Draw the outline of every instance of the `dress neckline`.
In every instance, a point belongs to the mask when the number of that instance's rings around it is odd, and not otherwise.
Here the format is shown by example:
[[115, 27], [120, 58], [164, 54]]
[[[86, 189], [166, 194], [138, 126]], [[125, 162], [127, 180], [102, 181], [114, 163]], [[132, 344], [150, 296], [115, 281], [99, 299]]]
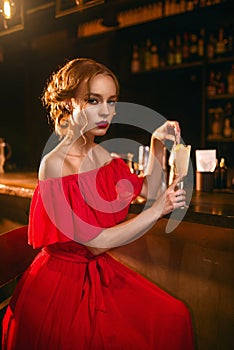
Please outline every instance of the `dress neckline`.
[[111, 165], [113, 161], [121, 159], [122, 158], [112, 158], [112, 159], [103, 165], [97, 168], [92, 169], [84, 172], [79, 172], [59, 177], [54, 177], [48, 178], [44, 180], [38, 180], [39, 183], [42, 183], [48, 181], [57, 181], [73, 179], [75, 177], [91, 174]]

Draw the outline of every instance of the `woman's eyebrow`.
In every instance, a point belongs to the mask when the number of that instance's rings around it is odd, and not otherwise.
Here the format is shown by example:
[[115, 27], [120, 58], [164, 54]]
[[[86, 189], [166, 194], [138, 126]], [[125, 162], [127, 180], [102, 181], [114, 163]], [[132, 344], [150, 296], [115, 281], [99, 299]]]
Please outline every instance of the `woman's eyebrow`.
[[[101, 98], [103, 96], [101, 94], [90, 92], [89, 96], [92, 96], [90, 95]], [[113, 95], [108, 98], [116, 98], [117, 96], [118, 95]]]

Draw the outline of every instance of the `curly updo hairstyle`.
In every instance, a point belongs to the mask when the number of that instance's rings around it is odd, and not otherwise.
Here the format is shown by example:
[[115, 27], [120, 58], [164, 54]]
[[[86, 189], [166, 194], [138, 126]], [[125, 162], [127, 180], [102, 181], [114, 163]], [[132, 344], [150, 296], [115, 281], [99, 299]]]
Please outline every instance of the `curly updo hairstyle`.
[[85, 58], [78, 58], [69, 61], [62, 66], [58, 71], [53, 72], [43, 92], [41, 100], [47, 111], [50, 119], [54, 126], [56, 132], [61, 135], [63, 134], [62, 129], [69, 125], [68, 120], [72, 113], [72, 109], [69, 107], [67, 102], [72, 98], [76, 99], [83, 102], [83, 106], [81, 108], [85, 106], [85, 96], [88, 97], [90, 92], [90, 80], [99, 74], [110, 76], [112, 77], [116, 86], [116, 94], [119, 95], [119, 84], [117, 79], [113, 72], [104, 65], [95, 61], [96, 60]]

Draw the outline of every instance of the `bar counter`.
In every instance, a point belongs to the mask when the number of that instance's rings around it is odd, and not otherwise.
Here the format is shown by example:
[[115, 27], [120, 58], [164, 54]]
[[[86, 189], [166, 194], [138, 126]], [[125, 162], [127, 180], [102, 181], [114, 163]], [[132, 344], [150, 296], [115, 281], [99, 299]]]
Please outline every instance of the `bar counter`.
[[[234, 326], [234, 280], [233, 276], [234, 266], [234, 193], [230, 190], [220, 192], [193, 192], [191, 203], [182, 220], [171, 233], [164, 233], [169, 221], [169, 216], [161, 219], [143, 236], [137, 240], [127, 245], [113, 249], [110, 253], [114, 258], [138, 272], [169, 293], [184, 302], [188, 307], [192, 317], [196, 346], [196, 350], [228, 350], [234, 348], [233, 330]], [[1, 216], [9, 218], [21, 224], [27, 224], [29, 208], [32, 194], [37, 183], [36, 174], [2, 174], [0, 178], [0, 200]], [[133, 217], [143, 209], [144, 205], [138, 201], [132, 204], [129, 218]]]
[[[216, 190], [209, 192], [200, 192], [194, 191], [189, 206], [183, 219], [184, 221], [229, 228], [234, 228], [234, 190], [229, 189], [220, 191]], [[34, 190], [37, 184], [37, 174], [32, 172], [30, 173], [10, 173], [0, 174], [0, 191], [1, 199], [11, 196], [23, 199], [27, 199], [26, 202], [30, 202]], [[131, 205], [131, 213], [139, 213], [142, 209], [144, 205], [140, 198]], [[0, 199], [1, 211], [2, 212], [3, 201]], [[26, 224], [25, 220], [21, 223]]]

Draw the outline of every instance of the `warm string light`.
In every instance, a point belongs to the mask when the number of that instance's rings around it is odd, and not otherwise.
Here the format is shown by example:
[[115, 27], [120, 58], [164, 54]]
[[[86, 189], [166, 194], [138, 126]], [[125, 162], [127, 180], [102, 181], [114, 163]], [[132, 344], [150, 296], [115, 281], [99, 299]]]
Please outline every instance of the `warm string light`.
[[8, 28], [6, 20], [8, 20], [12, 18], [15, 12], [15, 2], [13, 1], [7, 0], [4, 0], [0, 1], [0, 12], [3, 17], [4, 28], [6, 29]]

